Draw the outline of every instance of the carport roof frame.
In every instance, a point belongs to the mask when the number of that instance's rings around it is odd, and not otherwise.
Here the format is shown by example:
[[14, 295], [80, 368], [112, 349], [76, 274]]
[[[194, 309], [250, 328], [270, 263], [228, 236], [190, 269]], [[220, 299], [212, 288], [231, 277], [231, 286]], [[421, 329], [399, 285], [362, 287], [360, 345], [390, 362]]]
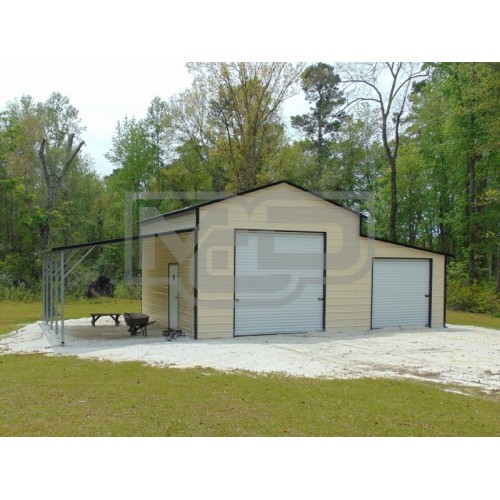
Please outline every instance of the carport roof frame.
[[[59, 321], [61, 326], [61, 345], [64, 345], [64, 325], [65, 321], [64, 310], [64, 280], [92, 251], [96, 247], [110, 244], [123, 243], [150, 238], [193, 232], [194, 228], [126, 237], [70, 245], [54, 247], [41, 252], [43, 256], [42, 277], [42, 298], [43, 296], [42, 313], [43, 321], [52, 329], [55, 322], [55, 332], [58, 333], [59, 329]], [[81, 250], [87, 248], [87, 252], [83, 251], [79, 259], [67, 273], [65, 271], [65, 255], [66, 251], [75, 250]]]
[[194, 228], [189, 228], [187, 229], [178, 230], [172, 231], [167, 231], [158, 233], [154, 233], [143, 235], [139, 235], [127, 237], [118, 238], [106, 240], [102, 240], [91, 242], [54, 247], [45, 251], [46, 252], [52, 252], [90, 247], [119, 243], [124, 243], [130, 241], [134, 241], [147, 238], [156, 237], [167, 236], [173, 234], [180, 234], [194, 231]]

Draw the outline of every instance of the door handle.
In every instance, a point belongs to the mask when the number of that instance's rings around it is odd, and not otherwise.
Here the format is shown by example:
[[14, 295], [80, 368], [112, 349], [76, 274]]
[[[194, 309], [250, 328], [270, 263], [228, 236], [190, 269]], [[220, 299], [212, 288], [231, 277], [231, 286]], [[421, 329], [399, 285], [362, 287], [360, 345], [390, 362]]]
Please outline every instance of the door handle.
[[430, 294], [425, 294], [425, 297], [428, 298], [430, 297]]
[[318, 297], [318, 299], [316, 300], [320, 301], [324, 301], [324, 298], [322, 297]]

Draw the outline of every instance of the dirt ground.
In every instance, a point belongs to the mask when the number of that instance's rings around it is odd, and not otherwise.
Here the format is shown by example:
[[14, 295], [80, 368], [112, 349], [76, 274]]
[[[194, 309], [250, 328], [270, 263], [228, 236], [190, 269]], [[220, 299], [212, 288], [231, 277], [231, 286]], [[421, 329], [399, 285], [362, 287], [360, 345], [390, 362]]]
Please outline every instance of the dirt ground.
[[0, 353], [23, 353], [40, 352], [52, 355], [75, 355], [82, 358], [103, 359], [114, 361], [140, 361], [148, 364], [180, 368], [197, 366], [229, 371], [242, 370], [264, 373], [281, 373], [296, 376], [342, 379], [372, 377], [411, 378], [478, 388], [485, 391], [500, 393], [500, 331], [475, 327], [451, 325], [447, 328], [410, 330], [390, 329], [364, 332], [322, 333], [258, 336], [216, 340], [194, 340], [188, 337], [180, 337], [170, 342], [163, 336], [160, 328], [152, 324], [148, 329], [148, 336], [130, 336], [125, 325], [115, 326], [111, 318], [101, 318], [93, 328], [88, 318], [65, 321], [65, 345], [61, 345], [61, 332], [55, 333], [42, 322], [31, 324], [0, 338]]

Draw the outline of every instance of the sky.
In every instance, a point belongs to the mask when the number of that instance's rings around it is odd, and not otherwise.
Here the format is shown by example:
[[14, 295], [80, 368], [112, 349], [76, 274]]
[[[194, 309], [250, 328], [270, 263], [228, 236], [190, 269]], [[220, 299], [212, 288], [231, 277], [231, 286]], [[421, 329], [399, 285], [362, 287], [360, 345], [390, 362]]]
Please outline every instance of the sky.
[[[397, 1], [386, 0], [376, 3], [360, 0], [355, 13], [349, 6], [335, 6], [335, 12], [326, 9], [318, 19], [313, 10], [323, 4], [317, 0], [310, 0], [307, 11], [283, 7], [263, 0], [256, 0], [241, 18], [224, 16], [222, 9], [231, 3], [219, 0], [209, 3], [196, 0], [182, 7], [151, 0], [141, 0], [140, 4], [126, 0], [120, 2], [87, 0], [82, 7], [59, 0], [19, 0], [2, 7], [2, 27], [0, 37], [0, 112], [7, 102], [26, 94], [38, 101], [45, 101], [54, 90], [64, 94], [78, 110], [84, 127], [85, 150], [93, 158], [95, 170], [101, 175], [110, 174], [113, 167], [103, 156], [110, 150], [117, 122], [127, 115], [143, 118], [152, 99], [157, 95], [164, 100], [190, 86], [191, 78], [183, 61], [256, 61], [366, 61], [389, 60], [417, 61], [434, 60], [498, 60], [495, 16], [482, 16], [480, 32], [470, 28], [478, 14], [458, 7], [453, 11], [454, 27], [460, 29], [460, 20], [467, 24], [468, 33], [475, 36], [463, 37], [460, 30], [452, 31], [440, 16], [449, 17], [449, 9], [424, 0], [410, 16], [399, 8], [384, 11], [382, 4], [401, 5]], [[307, 107], [302, 95], [285, 101], [284, 112], [286, 122], [291, 115], [305, 112]], [[433, 5], [433, 17], [426, 14], [425, 5]], [[331, 25], [332, 18], [348, 21]], [[414, 36], [408, 36], [414, 24], [417, 28]], [[479, 32], [485, 43], [478, 41]]]
[[[83, 137], [86, 143], [84, 151], [93, 158], [95, 171], [102, 176], [110, 174], [114, 166], [103, 156], [112, 148], [112, 139], [118, 120], [122, 121], [126, 115], [144, 119], [148, 107], [154, 97], [158, 96], [167, 102], [169, 97], [182, 91], [190, 86], [192, 79], [183, 62], [84, 62], [80, 63], [62, 62], [14, 62], [0, 64], [1, 73], [7, 76], [0, 86], [0, 110], [4, 108], [6, 103], [19, 98], [24, 94], [31, 95], [36, 102], [46, 101], [52, 92], [56, 91], [68, 97], [71, 104], [78, 109], [82, 125], [86, 127]], [[291, 99], [286, 105], [285, 111], [288, 115], [303, 112], [305, 102], [300, 95]]]
[[93, 157], [95, 170], [102, 176], [111, 173], [113, 167], [103, 156], [112, 147], [112, 138], [118, 121], [123, 120], [126, 115], [143, 118], [152, 99], [157, 95], [166, 100], [170, 96], [181, 91], [190, 85], [191, 79], [183, 63], [169, 63], [83, 62], [79, 63], [63, 62], [19, 62], [0, 64], [1, 72], [9, 76], [0, 87], [0, 109], [4, 107], [5, 103], [26, 94], [30, 95], [37, 101], [45, 101], [54, 90], [68, 97], [71, 104], [78, 109], [82, 125], [86, 127], [83, 137], [85, 141], [85, 151]]

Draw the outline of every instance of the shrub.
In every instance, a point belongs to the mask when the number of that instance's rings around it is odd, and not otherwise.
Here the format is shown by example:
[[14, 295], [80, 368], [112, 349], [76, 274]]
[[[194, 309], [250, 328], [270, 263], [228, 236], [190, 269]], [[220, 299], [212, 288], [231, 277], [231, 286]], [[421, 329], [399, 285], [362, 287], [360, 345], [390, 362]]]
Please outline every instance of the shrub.
[[26, 287], [24, 283], [20, 283], [20, 284], [16, 286], [12, 285], [8, 285], [0, 284], [0, 301], [32, 302], [34, 302], [41, 299], [41, 295], [38, 291], [32, 290]]
[[115, 287], [115, 298], [120, 299], [140, 300], [142, 296], [142, 286], [129, 285], [123, 282], [119, 282]]
[[475, 283], [471, 286], [469, 286], [460, 281], [452, 279], [448, 280], [447, 291], [447, 305], [451, 310], [458, 311], [463, 311], [477, 313], [484, 313], [496, 315], [500, 313], [500, 296], [495, 291], [494, 287], [486, 283], [481, 284]]

